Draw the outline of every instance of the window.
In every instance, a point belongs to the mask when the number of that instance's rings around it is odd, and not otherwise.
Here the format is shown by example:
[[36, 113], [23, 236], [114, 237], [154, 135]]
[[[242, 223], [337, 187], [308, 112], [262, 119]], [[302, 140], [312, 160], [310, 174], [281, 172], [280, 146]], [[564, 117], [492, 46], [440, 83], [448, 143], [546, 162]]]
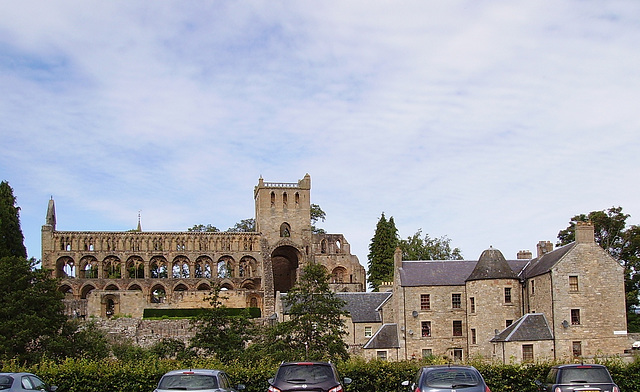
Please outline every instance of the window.
[[578, 292], [579, 290], [578, 280], [578, 276], [569, 276], [569, 288], [570, 292]]
[[581, 357], [582, 355], [581, 342], [579, 341], [573, 341], [572, 344], [572, 351], [573, 357]]
[[474, 328], [472, 329], [471, 330], [471, 344], [477, 344], [477, 338], [476, 329]]
[[523, 344], [522, 347], [522, 358], [523, 362], [533, 362], [534, 358], [533, 348], [533, 344]]
[[507, 287], [508, 288], [504, 288], [504, 301], [507, 305], [508, 304], [512, 303], [511, 288]]
[[432, 349], [422, 349], [422, 357], [425, 358], [431, 357], [433, 356], [433, 352]]
[[461, 308], [461, 294], [452, 294], [452, 308], [457, 309]]
[[470, 313], [475, 313], [476, 311], [475, 297], [470, 297]]
[[372, 335], [372, 327], [370, 326], [365, 326], [364, 331], [364, 336], [367, 337], [371, 337]]
[[458, 336], [463, 336], [462, 331], [462, 321], [458, 320], [454, 320], [456, 321], [453, 321], [453, 336], [455, 336], [460, 337]]
[[571, 309], [571, 324], [574, 325], [579, 325], [581, 324], [580, 313], [580, 309]]
[[462, 361], [463, 359], [463, 350], [458, 348], [459, 349], [453, 349], [453, 355], [454, 361]]
[[509, 319], [507, 319], [505, 323], [505, 326], [508, 327], [513, 324], [513, 320]]
[[430, 310], [430, 294], [421, 294], [420, 297], [420, 302], [421, 310]]
[[532, 295], [535, 294], [535, 280], [531, 280], [530, 284], [531, 292]]
[[387, 358], [387, 351], [377, 351], [377, 358], [381, 360], [386, 360]]
[[422, 337], [430, 337], [431, 335], [431, 322], [429, 321], [422, 321], [421, 324], [421, 331]]

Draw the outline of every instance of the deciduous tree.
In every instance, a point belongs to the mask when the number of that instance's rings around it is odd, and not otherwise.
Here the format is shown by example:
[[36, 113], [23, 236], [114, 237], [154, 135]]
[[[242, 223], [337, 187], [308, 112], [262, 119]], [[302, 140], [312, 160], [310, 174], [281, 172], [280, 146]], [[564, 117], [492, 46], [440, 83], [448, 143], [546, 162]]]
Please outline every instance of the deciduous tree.
[[451, 248], [451, 240], [445, 236], [438, 238], [432, 238], [426, 233], [423, 238], [421, 228], [413, 235], [404, 240], [400, 240], [399, 245], [402, 251], [402, 256], [403, 260], [462, 260], [462, 256], [459, 248]]

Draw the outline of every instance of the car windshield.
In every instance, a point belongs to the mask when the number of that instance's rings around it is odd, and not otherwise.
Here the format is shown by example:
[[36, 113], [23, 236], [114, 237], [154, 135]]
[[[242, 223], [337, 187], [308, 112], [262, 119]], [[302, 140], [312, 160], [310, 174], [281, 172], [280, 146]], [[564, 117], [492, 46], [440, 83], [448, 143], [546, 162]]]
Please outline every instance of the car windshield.
[[289, 365], [281, 366], [278, 372], [277, 378], [290, 383], [304, 383], [311, 384], [324, 382], [333, 378], [333, 373], [331, 367], [326, 365], [313, 364], [303, 365], [297, 364], [295, 365]]
[[424, 386], [431, 388], [450, 388], [454, 387], [459, 388], [467, 386], [477, 386], [480, 382], [479, 374], [471, 369], [463, 369], [447, 368], [445, 369], [439, 369], [428, 371], [424, 380]]
[[13, 379], [11, 376], [3, 375], [1, 376], [0, 377], [0, 390], [5, 389], [7, 389], [11, 387], [13, 380]]
[[579, 383], [611, 383], [612, 381], [608, 372], [605, 368], [600, 367], [581, 366], [573, 368], [564, 368], [561, 373], [561, 379], [558, 381], [562, 384]]
[[211, 375], [185, 374], [179, 374], [175, 375], [167, 375], [162, 378], [157, 389], [172, 390], [201, 390], [214, 389], [218, 388], [216, 377]]

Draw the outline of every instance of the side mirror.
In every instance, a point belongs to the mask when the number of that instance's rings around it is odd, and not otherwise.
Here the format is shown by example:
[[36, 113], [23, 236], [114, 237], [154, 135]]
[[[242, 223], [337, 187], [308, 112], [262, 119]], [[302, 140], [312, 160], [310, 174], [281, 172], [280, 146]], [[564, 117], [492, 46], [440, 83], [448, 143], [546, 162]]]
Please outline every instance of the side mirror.
[[245, 390], [246, 388], [247, 387], [243, 384], [238, 384], [236, 387], [237, 390]]
[[343, 382], [344, 385], [348, 385], [352, 383], [352, 379], [347, 377], [344, 377]]
[[269, 384], [273, 384], [275, 380], [274, 378], [269, 378], [268, 381]]
[[57, 386], [53, 385], [51, 386], [49, 386], [48, 391], [51, 392], [56, 392], [58, 388]]
[[534, 382], [537, 386], [541, 388], [543, 387], [543, 383], [540, 380], [536, 379], [535, 378]]

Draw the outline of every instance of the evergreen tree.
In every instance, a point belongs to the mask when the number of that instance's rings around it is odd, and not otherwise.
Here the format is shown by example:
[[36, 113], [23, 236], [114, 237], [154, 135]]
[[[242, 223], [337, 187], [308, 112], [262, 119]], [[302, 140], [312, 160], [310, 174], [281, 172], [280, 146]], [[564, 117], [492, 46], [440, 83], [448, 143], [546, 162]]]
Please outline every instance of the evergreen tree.
[[373, 290], [377, 292], [381, 283], [393, 280], [394, 264], [394, 253], [399, 244], [399, 240], [396, 226], [392, 216], [387, 220], [383, 212], [377, 224], [374, 236], [369, 246], [368, 263], [368, 281]]
[[0, 183], [0, 258], [8, 256], [15, 256], [27, 259], [27, 253], [24, 244], [24, 237], [20, 227], [19, 214], [20, 208], [16, 206], [16, 200], [13, 194], [13, 190], [5, 180]]

